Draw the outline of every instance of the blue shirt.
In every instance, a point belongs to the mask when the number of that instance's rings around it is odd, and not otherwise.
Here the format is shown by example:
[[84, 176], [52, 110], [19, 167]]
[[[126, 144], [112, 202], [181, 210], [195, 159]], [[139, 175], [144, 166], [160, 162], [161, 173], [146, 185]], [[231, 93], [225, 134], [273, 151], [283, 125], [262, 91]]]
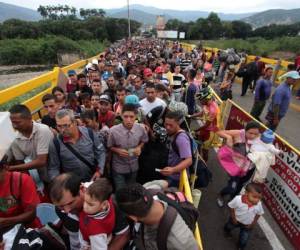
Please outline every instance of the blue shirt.
[[255, 91], [255, 100], [264, 101], [268, 100], [271, 94], [272, 85], [272, 81], [270, 80], [265, 79], [261, 79], [257, 81]]
[[188, 107], [188, 114], [191, 115], [195, 113], [196, 104], [195, 99], [195, 94], [196, 94], [198, 89], [194, 82], [191, 85], [190, 83], [187, 89], [185, 102]]
[[272, 101], [268, 109], [269, 112], [273, 112], [273, 109], [275, 105], [279, 105], [279, 116], [280, 120], [283, 116], [284, 117], [288, 110], [291, 98], [291, 90], [289, 85], [284, 82], [277, 87], [273, 95], [272, 96]]

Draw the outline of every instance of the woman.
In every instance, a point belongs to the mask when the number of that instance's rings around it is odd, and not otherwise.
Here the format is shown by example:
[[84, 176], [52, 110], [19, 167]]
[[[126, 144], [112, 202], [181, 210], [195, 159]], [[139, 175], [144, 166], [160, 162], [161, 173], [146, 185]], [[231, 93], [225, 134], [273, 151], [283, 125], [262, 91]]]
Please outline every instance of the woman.
[[52, 89], [52, 93], [56, 98], [57, 103], [59, 104], [60, 108], [61, 109], [65, 108], [66, 104], [66, 97], [64, 92], [62, 88], [58, 86], [57, 86]]
[[[238, 152], [246, 157], [249, 152], [250, 147], [260, 135], [260, 125], [256, 122], [252, 121], [246, 124], [245, 129], [237, 130], [228, 130], [218, 131], [218, 135], [226, 140], [226, 144], [237, 152]], [[249, 181], [254, 172], [255, 168], [253, 164], [248, 171], [245, 176], [231, 176], [226, 187], [221, 190], [217, 202], [218, 206], [223, 207], [224, 205], [224, 196], [230, 195], [231, 199], [239, 193], [246, 182]]]

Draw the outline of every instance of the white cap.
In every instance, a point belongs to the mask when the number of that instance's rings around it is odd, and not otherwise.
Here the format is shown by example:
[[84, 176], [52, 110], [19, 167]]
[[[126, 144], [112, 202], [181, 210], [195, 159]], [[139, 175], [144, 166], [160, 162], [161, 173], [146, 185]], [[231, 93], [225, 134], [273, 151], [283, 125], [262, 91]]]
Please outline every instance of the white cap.
[[97, 59], [93, 59], [92, 62], [92, 64], [94, 64], [98, 65], [98, 60]]

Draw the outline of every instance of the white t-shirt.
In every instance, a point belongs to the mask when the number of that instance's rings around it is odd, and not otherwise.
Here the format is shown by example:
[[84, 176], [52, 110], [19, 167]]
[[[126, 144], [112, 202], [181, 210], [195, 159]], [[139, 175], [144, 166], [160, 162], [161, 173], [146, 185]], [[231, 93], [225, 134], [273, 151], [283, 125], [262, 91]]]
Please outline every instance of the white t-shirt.
[[281, 151], [274, 146], [274, 145], [270, 143], [270, 144], [265, 143], [259, 139], [255, 140], [255, 143], [252, 144], [250, 150], [252, 152], [269, 152], [276, 155], [280, 153]]
[[231, 200], [228, 204], [229, 207], [234, 209], [237, 221], [245, 225], [250, 225], [253, 221], [256, 215], [262, 215], [264, 214], [264, 210], [263, 210], [261, 201], [256, 205], [250, 207], [246, 204], [242, 202], [242, 197], [241, 195], [237, 195], [232, 201]]
[[166, 107], [166, 103], [161, 99], [157, 97], [154, 102], [149, 102], [146, 97], [142, 100], [140, 102], [141, 107], [145, 115], [147, 115], [149, 111], [150, 112], [153, 109], [159, 106], [161, 106]]

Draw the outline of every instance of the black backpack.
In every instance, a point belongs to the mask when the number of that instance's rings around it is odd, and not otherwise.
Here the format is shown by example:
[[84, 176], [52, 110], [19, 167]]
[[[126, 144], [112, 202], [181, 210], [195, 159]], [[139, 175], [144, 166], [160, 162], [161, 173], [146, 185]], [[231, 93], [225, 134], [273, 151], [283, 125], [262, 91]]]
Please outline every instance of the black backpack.
[[[193, 233], [195, 229], [197, 221], [199, 217], [199, 212], [192, 203], [187, 200], [183, 193], [169, 189], [162, 191], [160, 190], [148, 189], [152, 195], [156, 195], [160, 201], [167, 202], [168, 206], [162, 217], [158, 226], [156, 239], [158, 250], [167, 250], [167, 239], [178, 213], [180, 215], [186, 224]], [[139, 231], [134, 233], [136, 234], [133, 237], [133, 244], [128, 248], [131, 249], [146, 250], [145, 246], [144, 235], [144, 226], [142, 223]]]
[[205, 162], [198, 152], [197, 146], [195, 146], [195, 141], [191, 136], [190, 134], [184, 131], [180, 131], [182, 132], [177, 133], [174, 138], [171, 144], [171, 146], [175, 153], [179, 156], [180, 156], [178, 147], [176, 143], [176, 140], [179, 134], [184, 133], [186, 133], [190, 140], [190, 143], [192, 155], [192, 160], [193, 162], [189, 169], [190, 174], [195, 174], [197, 177], [196, 182], [195, 180], [194, 187], [197, 188], [204, 188], [208, 186], [209, 182], [213, 181], [212, 180], [212, 174]]

